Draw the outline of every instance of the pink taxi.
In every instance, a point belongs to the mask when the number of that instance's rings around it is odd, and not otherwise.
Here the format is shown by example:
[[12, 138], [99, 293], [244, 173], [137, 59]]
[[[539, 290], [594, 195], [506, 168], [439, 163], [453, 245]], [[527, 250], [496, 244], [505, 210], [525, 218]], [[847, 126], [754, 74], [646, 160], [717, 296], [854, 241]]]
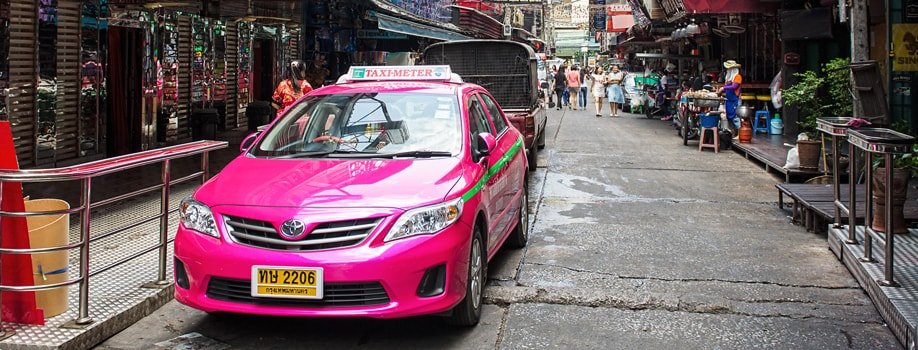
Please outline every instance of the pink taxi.
[[175, 241], [175, 297], [180, 302], [202, 311], [288, 316], [393, 318], [427, 314], [445, 315], [455, 325], [475, 325], [479, 319], [488, 262], [504, 244], [522, 248], [528, 240], [527, 165], [520, 134], [509, 122], [492, 96], [480, 86], [465, 83], [446, 66], [413, 66], [409, 67], [354, 67], [334, 85], [318, 89], [301, 99], [260, 134], [243, 142], [244, 152], [181, 204], [181, 221]]

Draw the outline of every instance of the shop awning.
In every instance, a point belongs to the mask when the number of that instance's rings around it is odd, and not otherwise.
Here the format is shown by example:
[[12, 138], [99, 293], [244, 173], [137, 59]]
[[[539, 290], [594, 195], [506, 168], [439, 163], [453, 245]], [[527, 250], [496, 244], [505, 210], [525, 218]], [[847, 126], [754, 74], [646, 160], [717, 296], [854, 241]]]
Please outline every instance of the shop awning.
[[470, 39], [469, 37], [458, 33], [447, 30], [409, 21], [380, 13], [377, 13], [378, 27], [381, 30], [415, 36], [447, 41]]
[[687, 13], [749, 13], [772, 12], [778, 9], [780, 2], [764, 2], [757, 0], [682, 0]]

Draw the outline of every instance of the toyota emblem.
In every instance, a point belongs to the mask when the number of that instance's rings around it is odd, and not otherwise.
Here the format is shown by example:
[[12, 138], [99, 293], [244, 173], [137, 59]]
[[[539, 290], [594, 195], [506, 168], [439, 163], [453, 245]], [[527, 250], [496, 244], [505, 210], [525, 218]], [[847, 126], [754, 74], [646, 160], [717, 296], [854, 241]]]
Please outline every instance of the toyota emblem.
[[305, 229], [305, 225], [302, 221], [294, 219], [290, 219], [283, 223], [281, 227], [281, 233], [284, 237], [289, 238], [296, 238], [301, 235], [302, 235]]

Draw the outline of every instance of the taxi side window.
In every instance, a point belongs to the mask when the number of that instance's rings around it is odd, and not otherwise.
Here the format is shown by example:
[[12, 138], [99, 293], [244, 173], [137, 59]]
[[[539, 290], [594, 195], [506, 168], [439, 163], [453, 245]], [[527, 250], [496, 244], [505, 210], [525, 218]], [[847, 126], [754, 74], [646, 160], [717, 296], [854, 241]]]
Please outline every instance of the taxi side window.
[[469, 100], [468, 106], [469, 110], [468, 117], [469, 115], [469, 125], [471, 145], [473, 150], [477, 149], [478, 145], [478, 134], [484, 132], [488, 132], [493, 134], [493, 131], [485, 113], [478, 99], [473, 95]]
[[500, 109], [494, 101], [489, 95], [485, 94], [479, 94], [488, 110], [493, 121], [496, 131], [495, 136], [499, 135], [508, 127], [503, 115], [501, 113]]

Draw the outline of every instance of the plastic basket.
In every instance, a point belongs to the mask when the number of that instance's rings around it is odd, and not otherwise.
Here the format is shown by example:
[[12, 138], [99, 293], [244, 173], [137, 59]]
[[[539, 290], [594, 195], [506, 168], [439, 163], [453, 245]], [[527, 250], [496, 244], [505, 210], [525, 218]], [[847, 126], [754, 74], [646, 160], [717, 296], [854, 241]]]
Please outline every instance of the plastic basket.
[[707, 114], [703, 113], [699, 115], [699, 123], [702, 128], [710, 128], [717, 127], [719, 123], [720, 119], [720, 114]]

